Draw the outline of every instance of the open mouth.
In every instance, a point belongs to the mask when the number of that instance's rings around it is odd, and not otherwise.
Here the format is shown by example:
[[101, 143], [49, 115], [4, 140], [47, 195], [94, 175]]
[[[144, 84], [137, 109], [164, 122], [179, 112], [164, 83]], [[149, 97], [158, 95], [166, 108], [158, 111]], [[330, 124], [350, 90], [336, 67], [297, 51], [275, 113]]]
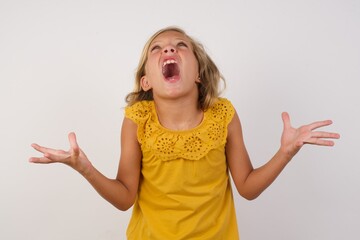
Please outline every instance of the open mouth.
[[164, 62], [162, 68], [162, 72], [165, 79], [169, 81], [178, 79], [179, 77], [180, 71], [177, 62], [174, 60], [168, 60]]

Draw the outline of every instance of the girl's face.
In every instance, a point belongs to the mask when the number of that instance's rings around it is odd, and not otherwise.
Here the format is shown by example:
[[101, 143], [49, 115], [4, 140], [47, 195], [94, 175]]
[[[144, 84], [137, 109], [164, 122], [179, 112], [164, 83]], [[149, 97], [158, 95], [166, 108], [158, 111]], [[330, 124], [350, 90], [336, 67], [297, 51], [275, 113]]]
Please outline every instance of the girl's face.
[[141, 85], [144, 91], [152, 89], [153, 93], [154, 99], [161, 98], [172, 98], [187, 96], [189, 94], [197, 99], [198, 95], [198, 89], [196, 83], [200, 83], [198, 72], [198, 62], [195, 56], [189, 39], [181, 33], [174, 31], [167, 31], [157, 36], [150, 45], [148, 52], [148, 58], [145, 67], [145, 74], [141, 79]]

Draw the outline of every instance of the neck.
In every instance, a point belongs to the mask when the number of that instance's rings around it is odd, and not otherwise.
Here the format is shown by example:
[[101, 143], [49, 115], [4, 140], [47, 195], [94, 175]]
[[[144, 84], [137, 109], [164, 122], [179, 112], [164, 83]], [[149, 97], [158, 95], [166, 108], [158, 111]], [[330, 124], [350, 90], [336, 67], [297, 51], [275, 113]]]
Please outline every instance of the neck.
[[203, 111], [199, 108], [197, 100], [193, 99], [181, 100], [162, 100], [160, 101], [154, 100], [157, 114], [160, 124], [164, 127], [173, 130], [186, 130], [194, 128], [200, 124], [203, 118]]

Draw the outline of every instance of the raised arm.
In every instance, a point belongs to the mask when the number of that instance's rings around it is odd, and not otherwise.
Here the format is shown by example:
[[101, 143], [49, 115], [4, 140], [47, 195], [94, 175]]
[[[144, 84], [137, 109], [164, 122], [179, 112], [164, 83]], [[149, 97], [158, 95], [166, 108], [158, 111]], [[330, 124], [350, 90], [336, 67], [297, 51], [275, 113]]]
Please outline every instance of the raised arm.
[[127, 118], [125, 118], [123, 122], [121, 134], [121, 155], [116, 179], [110, 179], [106, 177], [93, 166], [79, 146], [76, 140], [76, 136], [73, 132], [68, 135], [70, 146], [68, 151], [52, 149], [41, 146], [37, 144], [32, 144], [32, 148], [44, 154], [42, 157], [32, 157], [29, 161], [33, 163], [39, 163], [46, 164], [58, 162], [63, 163], [71, 167], [80, 173], [94, 188], [101, 196], [112, 204], [117, 208], [121, 210], [126, 210], [132, 206], [135, 200], [138, 188], [140, 174], [141, 152], [139, 144], [137, 140], [137, 125]]
[[272, 158], [264, 165], [256, 169], [254, 169], [252, 165], [244, 143], [240, 120], [236, 112], [235, 115], [228, 127], [228, 135], [226, 149], [227, 160], [236, 187], [240, 195], [249, 200], [255, 199], [257, 197], [273, 182], [293, 157], [301, 148], [305, 144], [310, 144], [322, 146], [333, 146], [334, 142], [326, 139], [336, 139], [340, 137], [338, 133], [333, 133], [314, 130], [332, 124], [330, 120], [314, 122], [314, 123], [302, 126], [298, 128], [293, 128], [290, 123], [290, 119], [288, 113], [283, 113], [282, 116], [284, 127], [281, 139], [281, 144], [280, 148]]

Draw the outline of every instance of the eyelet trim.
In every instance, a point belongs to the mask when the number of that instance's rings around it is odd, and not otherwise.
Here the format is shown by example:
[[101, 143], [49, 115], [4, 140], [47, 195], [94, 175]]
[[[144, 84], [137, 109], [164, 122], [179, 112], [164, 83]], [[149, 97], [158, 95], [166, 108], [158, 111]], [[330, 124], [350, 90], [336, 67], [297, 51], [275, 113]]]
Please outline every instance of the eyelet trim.
[[205, 156], [209, 151], [218, 147], [226, 143], [227, 131], [227, 127], [231, 120], [235, 112], [233, 106], [227, 99], [219, 98], [212, 108], [208, 109], [204, 114], [203, 122], [197, 127], [191, 130], [183, 131], [178, 131], [168, 130], [164, 128], [158, 123], [156, 113], [154, 110], [155, 106], [153, 101], [141, 101], [125, 109], [125, 116], [135, 122], [138, 126], [138, 140], [141, 146], [143, 152], [147, 152], [159, 159], [166, 161], [175, 160], [181, 158], [192, 160], [198, 160]]

